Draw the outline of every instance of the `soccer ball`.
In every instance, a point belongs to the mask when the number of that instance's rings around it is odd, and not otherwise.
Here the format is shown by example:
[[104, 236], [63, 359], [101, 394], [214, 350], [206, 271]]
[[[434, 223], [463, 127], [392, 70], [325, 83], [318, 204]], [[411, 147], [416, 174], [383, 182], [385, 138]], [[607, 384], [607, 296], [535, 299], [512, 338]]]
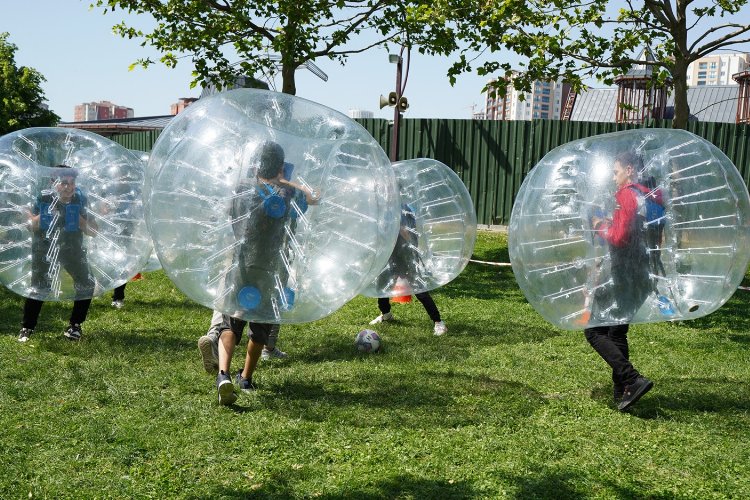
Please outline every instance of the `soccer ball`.
[[359, 331], [355, 338], [355, 345], [359, 351], [371, 353], [379, 351], [381, 339], [377, 332], [369, 329]]

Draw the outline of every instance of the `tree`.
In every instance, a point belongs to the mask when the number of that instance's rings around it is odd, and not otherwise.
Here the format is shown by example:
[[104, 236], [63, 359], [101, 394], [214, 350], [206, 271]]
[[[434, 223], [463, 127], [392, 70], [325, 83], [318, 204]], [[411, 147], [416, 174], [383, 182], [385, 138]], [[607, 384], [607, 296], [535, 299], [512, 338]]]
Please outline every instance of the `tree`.
[[61, 118], [44, 107], [45, 96], [41, 86], [45, 79], [38, 71], [32, 68], [16, 66], [15, 59], [16, 46], [8, 41], [9, 33], [4, 32], [0, 34], [0, 135], [29, 127], [46, 126], [55, 126]]
[[[483, 2], [468, 0], [449, 0], [449, 5], [439, 1], [434, 8], [455, 23], [456, 37], [466, 44], [449, 73], [451, 78], [472, 69], [473, 53], [509, 49], [528, 59], [520, 75], [514, 74], [509, 64], [491, 60], [480, 62], [477, 70], [479, 74], [493, 75], [502, 69], [503, 73], [496, 84], [502, 94], [507, 84], [528, 92], [533, 80], [553, 80], [561, 77], [572, 83], [576, 91], [582, 90], [585, 78], [594, 77], [610, 85], [616, 76], [625, 74], [635, 65], [646, 65], [653, 68], [656, 86], [670, 78], [673, 86], [675, 112], [673, 122], [674, 128], [685, 128], [689, 117], [687, 98], [687, 68], [690, 63], [718, 50], [748, 42], [750, 10], [746, 8], [747, 0], [645, 0], [640, 6], [629, 0], [624, 3], [595, 0], [572, 3], [561, 0], [539, 0], [531, 2], [516, 0], [490, 0]], [[650, 49], [654, 61], [635, 60], [634, 53], [644, 48]], [[622, 5], [615, 13], [615, 4]]]
[[[231, 83], [238, 72], [248, 75], [275, 73], [277, 63], [281, 64], [282, 92], [296, 95], [295, 70], [305, 63], [320, 57], [327, 57], [343, 63], [347, 56], [392, 42], [401, 43], [405, 38], [405, 2], [390, 0], [283, 0], [276, 2], [264, 0], [98, 0], [91, 7], [103, 7], [105, 13], [121, 9], [140, 14], [150, 14], [156, 22], [155, 28], [149, 33], [121, 23], [113, 27], [114, 31], [126, 38], [143, 38], [142, 46], [150, 45], [162, 53], [161, 62], [172, 68], [178, 63], [178, 53], [188, 53], [195, 66], [193, 85]], [[231, 64], [221, 48], [230, 44], [241, 61]], [[366, 32], [372, 33], [374, 37], [354, 47], [352, 38]], [[149, 58], [137, 60], [133, 65], [147, 67], [155, 62]]]

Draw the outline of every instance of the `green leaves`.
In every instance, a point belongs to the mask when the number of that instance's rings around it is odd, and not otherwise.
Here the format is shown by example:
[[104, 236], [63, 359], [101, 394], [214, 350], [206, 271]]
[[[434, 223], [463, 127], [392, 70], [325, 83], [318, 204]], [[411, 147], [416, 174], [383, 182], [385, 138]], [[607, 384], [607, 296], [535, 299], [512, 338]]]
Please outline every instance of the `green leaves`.
[[[348, 2], [344, 0], [253, 0], [216, 1], [212, 0], [98, 0], [90, 6], [101, 8], [104, 14], [121, 9], [152, 16], [157, 25], [150, 31], [142, 31], [122, 23], [114, 26], [113, 30], [122, 37], [130, 39], [136, 38], [163, 53], [160, 62], [174, 68], [180, 58], [189, 57], [195, 66], [193, 85], [210, 81], [218, 84], [233, 83], [239, 66], [249, 76], [277, 72], [277, 62], [268, 55], [280, 55], [284, 92], [295, 93], [294, 70], [306, 62], [321, 57], [343, 60], [350, 54], [385, 44], [393, 39], [409, 40], [408, 30], [421, 31], [426, 23], [425, 12], [418, 8], [413, 11], [416, 17], [408, 17], [409, 8], [421, 2], [400, 3], [387, 0], [375, 0]], [[437, 50], [438, 44], [456, 43], [434, 24], [430, 31], [440, 42], [424, 46], [429, 50]], [[239, 61], [229, 61], [226, 48], [231, 46]], [[375, 34], [375, 40], [359, 41], [359, 37], [366, 33]], [[139, 60], [135, 65], [148, 66]]]
[[[687, 64], [698, 57], [724, 46], [730, 46], [748, 38], [750, 13], [746, 8], [747, 0], [717, 0], [710, 5], [693, 8], [691, 17], [687, 8], [692, 2], [688, 0], [646, 0], [640, 7], [633, 2], [615, 9], [614, 1], [598, 0], [575, 4], [558, 0], [540, 0], [528, 3], [512, 0], [488, 1], [478, 4], [471, 0], [454, 0], [435, 4], [433, 18], [441, 18], [454, 25], [454, 36], [461, 50], [449, 74], [453, 81], [462, 73], [472, 69], [465, 61], [473, 59], [475, 54], [489, 55], [501, 48], [506, 48], [527, 59], [523, 73], [513, 78], [513, 86], [525, 85], [527, 81], [564, 79], [576, 85], [581, 84], [581, 76], [595, 77], [606, 84], [611, 84], [615, 76], [627, 73], [634, 66], [644, 64], [654, 69], [653, 82], [658, 85], [668, 84], [669, 79], [682, 83], [675, 86], [675, 92], [686, 92], [686, 76]], [[741, 13], [745, 7], [745, 15], [737, 15], [734, 21], [706, 27], [711, 18]], [[684, 128], [686, 122], [681, 121], [686, 114], [677, 109], [685, 99], [676, 99], [674, 126]], [[498, 68], [497, 62], [489, 61], [481, 65], [477, 73], [489, 75]], [[648, 47], [655, 59], [648, 62], [636, 59], [640, 52]], [[688, 33], [692, 29], [701, 45], [687, 47]], [[696, 23], [703, 16], [703, 24]]]
[[41, 84], [46, 80], [37, 70], [27, 67], [17, 67], [15, 61], [16, 46], [8, 41], [10, 34], [4, 31], [0, 36], [0, 136], [13, 131], [36, 126], [55, 126], [61, 118], [45, 107], [45, 96]]

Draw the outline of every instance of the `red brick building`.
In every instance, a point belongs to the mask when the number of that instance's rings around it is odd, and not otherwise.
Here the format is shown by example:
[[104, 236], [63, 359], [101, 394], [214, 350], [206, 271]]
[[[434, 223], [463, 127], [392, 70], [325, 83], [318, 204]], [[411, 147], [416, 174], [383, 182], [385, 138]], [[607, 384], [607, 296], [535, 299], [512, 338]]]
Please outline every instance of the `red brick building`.
[[74, 111], [74, 121], [79, 122], [114, 119], [122, 119], [134, 117], [134, 109], [117, 105], [108, 101], [101, 101], [99, 102], [84, 103], [75, 106]]

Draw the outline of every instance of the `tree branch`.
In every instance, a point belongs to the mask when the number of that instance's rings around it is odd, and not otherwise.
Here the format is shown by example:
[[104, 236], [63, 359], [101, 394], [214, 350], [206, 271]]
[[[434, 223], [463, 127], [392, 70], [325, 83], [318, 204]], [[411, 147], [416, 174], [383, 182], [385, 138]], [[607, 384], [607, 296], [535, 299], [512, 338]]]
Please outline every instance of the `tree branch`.
[[664, 26], [674, 26], [677, 22], [668, 0], [666, 1], [645, 0], [644, 4], [648, 11], [661, 22]]
[[[361, 18], [351, 24], [343, 31], [336, 33], [341, 33], [344, 39], [348, 39], [348, 36], [363, 23], [369, 19], [374, 13], [382, 8], [384, 4], [388, 4], [388, 0], [378, 0], [366, 11], [361, 14]], [[325, 55], [333, 49], [339, 43], [333, 42], [328, 42], [320, 55]], [[368, 47], [372, 47], [380, 44], [375, 44]]]
[[717, 44], [713, 45], [710, 49], [704, 50], [700, 50], [696, 52], [696, 59], [704, 56], [714, 52], [719, 49], [730, 46], [750, 42], [750, 37], [742, 39], [734, 40], [728, 40], [722, 43]]
[[[750, 31], [750, 25], [742, 25], [733, 23], [713, 27], [707, 30], [704, 34], [697, 38], [689, 48], [691, 52], [707, 53], [721, 46], [725, 46], [727, 41], [749, 31]], [[725, 35], [700, 47], [697, 45], [710, 34], [727, 28], [741, 28]], [[732, 45], [739, 42], [731, 42]]]

